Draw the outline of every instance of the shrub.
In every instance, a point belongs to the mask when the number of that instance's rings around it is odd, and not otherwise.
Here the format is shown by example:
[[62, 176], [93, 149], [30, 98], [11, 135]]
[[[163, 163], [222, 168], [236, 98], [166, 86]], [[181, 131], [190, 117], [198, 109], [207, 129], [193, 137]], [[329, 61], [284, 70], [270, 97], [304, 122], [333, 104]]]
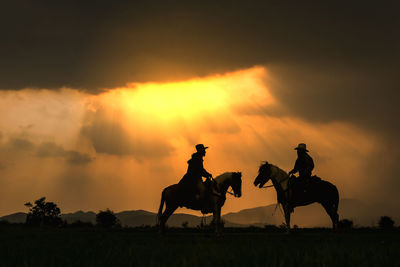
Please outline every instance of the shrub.
[[381, 229], [392, 229], [394, 226], [394, 221], [388, 216], [382, 216], [379, 221], [378, 224]]
[[60, 215], [61, 211], [60, 210], [55, 203], [51, 202], [45, 202], [46, 198], [42, 197], [34, 202], [34, 206], [29, 202], [24, 205], [29, 208], [29, 212], [26, 218], [26, 224], [33, 225], [59, 225], [62, 221]]
[[118, 221], [118, 220], [113, 211], [112, 211], [108, 209], [104, 211], [99, 211], [98, 215], [97, 213], [96, 216], [96, 222], [98, 226], [109, 228], [117, 225]]

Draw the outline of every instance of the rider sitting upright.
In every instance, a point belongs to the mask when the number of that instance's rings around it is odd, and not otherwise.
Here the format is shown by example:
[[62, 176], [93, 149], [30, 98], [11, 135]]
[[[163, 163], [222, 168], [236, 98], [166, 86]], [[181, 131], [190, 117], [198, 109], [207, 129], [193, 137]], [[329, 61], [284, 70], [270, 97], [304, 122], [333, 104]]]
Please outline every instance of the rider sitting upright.
[[299, 172], [299, 178], [303, 181], [303, 185], [307, 184], [311, 177], [312, 171], [314, 168], [314, 164], [313, 159], [306, 153], [309, 152], [306, 148], [306, 144], [302, 143], [301, 143], [294, 149], [298, 151], [297, 152], [298, 157], [295, 163], [294, 169], [289, 172], [289, 176], [298, 172]]
[[202, 144], [197, 144], [196, 147], [197, 152], [193, 154], [191, 159], [187, 161], [188, 165], [187, 173], [183, 177], [180, 181], [179, 184], [182, 188], [184, 190], [184, 194], [189, 197], [195, 196], [196, 200], [204, 197], [206, 191], [206, 187], [203, 183], [202, 176], [208, 179], [212, 179], [212, 175], [205, 170], [203, 166], [203, 157], [205, 156], [207, 147]]

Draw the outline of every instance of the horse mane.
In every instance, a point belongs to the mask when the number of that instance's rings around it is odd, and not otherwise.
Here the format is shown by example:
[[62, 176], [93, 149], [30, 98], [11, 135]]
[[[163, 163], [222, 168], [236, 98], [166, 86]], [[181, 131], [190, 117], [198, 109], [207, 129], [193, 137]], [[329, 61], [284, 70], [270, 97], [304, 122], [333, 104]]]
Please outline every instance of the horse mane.
[[233, 172], [227, 172], [223, 173], [215, 177], [214, 180], [220, 181], [218, 180], [224, 180], [232, 176]]
[[[287, 176], [289, 175], [283, 170], [277, 166], [276, 165], [265, 162], [260, 166], [267, 165], [270, 167], [271, 174], [274, 173], [273, 178], [272, 177], [270, 178], [277, 192], [278, 203], [282, 203], [283, 204], [285, 200], [284, 193], [286, 190], [283, 188], [281, 182], [283, 181], [279, 181], [276, 176], [280, 174], [284, 174]], [[274, 170], [275, 168], [275, 172]]]
[[274, 165], [270, 164], [275, 167], [280, 171], [286, 174], [287, 176], [288, 174], [288, 173], [282, 169], [275, 165]]
[[269, 164], [267, 161], [263, 161], [263, 163], [262, 161], [259, 167], [260, 168], [264, 166], [265, 165], [271, 165], [273, 164]]

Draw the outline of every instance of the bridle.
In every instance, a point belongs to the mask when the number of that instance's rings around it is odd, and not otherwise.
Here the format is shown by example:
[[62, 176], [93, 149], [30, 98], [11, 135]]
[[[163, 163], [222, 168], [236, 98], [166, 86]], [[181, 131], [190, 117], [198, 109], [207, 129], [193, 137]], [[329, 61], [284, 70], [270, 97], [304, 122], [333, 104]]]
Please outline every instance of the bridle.
[[234, 189], [229, 190], [231, 191], [227, 191], [225, 192], [227, 193], [234, 196], [234, 193], [232, 191]]
[[274, 186], [273, 183], [272, 185], [263, 186], [260, 188], [269, 188]]
[[[278, 182], [280, 184], [284, 182], [285, 181], [290, 179], [290, 178], [289, 174], [286, 178]], [[264, 186], [260, 187], [263, 189], [264, 188], [269, 188], [274, 186], [273, 184], [271, 185]], [[285, 192], [290, 188], [286, 188], [287, 189], [282, 191]], [[268, 178], [271, 180], [272, 182], [272, 178]]]
[[228, 191], [227, 189], [226, 193], [231, 194], [229, 195], [235, 196], [235, 192], [234, 194], [232, 184], [230, 187], [232, 188]]

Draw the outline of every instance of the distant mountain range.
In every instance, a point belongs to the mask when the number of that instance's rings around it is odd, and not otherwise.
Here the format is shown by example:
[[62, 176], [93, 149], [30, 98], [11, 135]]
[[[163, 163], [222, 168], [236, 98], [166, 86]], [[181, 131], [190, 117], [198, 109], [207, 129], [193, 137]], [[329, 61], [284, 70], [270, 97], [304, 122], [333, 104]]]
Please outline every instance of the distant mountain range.
[[[354, 199], [341, 199], [339, 206], [339, 211], [340, 219], [346, 218], [352, 220], [356, 226], [376, 226], [380, 216], [390, 216], [395, 222], [400, 223], [400, 213], [395, 209], [382, 204], [369, 205]], [[228, 213], [222, 216], [226, 226], [231, 227], [239, 227], [272, 225], [281, 225], [284, 221], [283, 215], [280, 207], [273, 205], [264, 206], [241, 210], [242, 211]], [[329, 218], [322, 206], [318, 204], [314, 204], [308, 206], [296, 208], [292, 216], [291, 226], [296, 224], [300, 227], [330, 227], [331, 223]], [[116, 213], [116, 215], [122, 225], [132, 227], [146, 225], [155, 225], [156, 221], [156, 213], [143, 210], [134, 210], [132, 211], [124, 211]], [[181, 226], [186, 221], [190, 227], [198, 226], [201, 221], [202, 217], [193, 215], [179, 213], [171, 216], [168, 222], [168, 226]], [[96, 213], [91, 211], [87, 212], [82, 211], [78, 211], [73, 213], [65, 213], [60, 216], [69, 223], [78, 221], [95, 223]], [[26, 213], [20, 212], [1, 217], [0, 220], [5, 220], [12, 223], [23, 223], [26, 219]], [[206, 216], [206, 223], [211, 222], [211, 216]]]

